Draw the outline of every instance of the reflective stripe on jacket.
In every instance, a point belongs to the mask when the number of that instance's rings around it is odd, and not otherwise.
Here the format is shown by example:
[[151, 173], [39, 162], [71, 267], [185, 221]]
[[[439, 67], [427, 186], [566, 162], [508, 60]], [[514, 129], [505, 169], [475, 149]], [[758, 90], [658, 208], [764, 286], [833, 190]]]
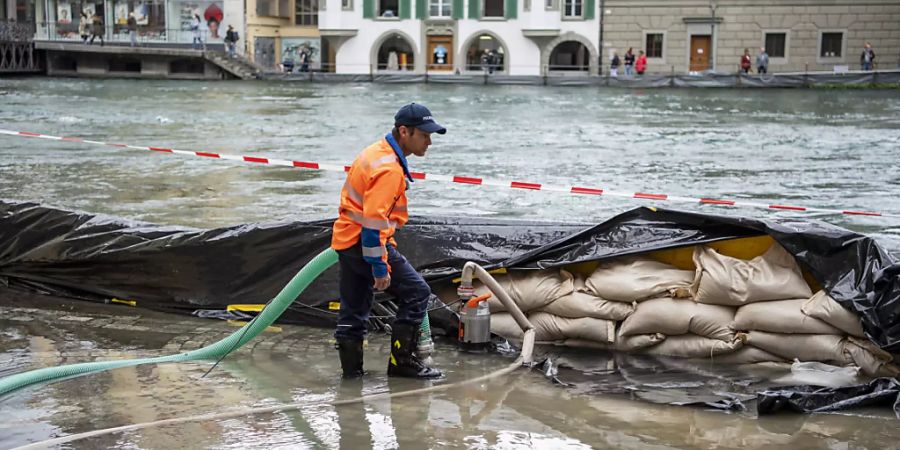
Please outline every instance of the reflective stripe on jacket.
[[396, 245], [393, 239], [394, 232], [408, 221], [407, 198], [405, 193], [409, 176], [406, 160], [389, 133], [385, 138], [363, 150], [354, 161], [349, 171], [341, 193], [339, 215], [333, 226], [332, 248], [336, 250], [345, 250], [360, 241], [364, 259], [372, 265], [374, 276], [379, 278], [388, 275], [388, 269], [386, 244]]

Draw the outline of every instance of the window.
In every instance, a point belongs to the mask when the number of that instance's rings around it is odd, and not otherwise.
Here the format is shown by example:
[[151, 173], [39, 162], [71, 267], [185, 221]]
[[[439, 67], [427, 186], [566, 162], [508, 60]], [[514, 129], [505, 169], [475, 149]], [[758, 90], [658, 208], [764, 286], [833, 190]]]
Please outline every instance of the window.
[[380, 0], [379, 3], [378, 16], [388, 18], [395, 17], [399, 17], [399, 0]]
[[351, 0], [343, 0], [341, 1], [342, 5], [342, 10], [352, 10], [353, 8], [353, 1]]
[[430, 17], [451, 17], [451, 10], [452, 0], [430, 0]]
[[484, 12], [483, 17], [504, 17], [504, 0], [484, 0]]
[[564, 17], [582, 17], [583, 4], [582, 0], [565, 0], [564, 5]]
[[556, 8], [556, 0], [545, 0], [545, 10], [552, 10]]
[[296, 11], [295, 24], [303, 26], [316, 26], [318, 23], [318, 0], [296, 0]]
[[820, 57], [826, 58], [832, 58], [830, 57], [838, 58], [842, 56], [843, 32], [825, 32], [821, 34], [821, 40]]
[[766, 53], [772, 58], [784, 58], [786, 55], [786, 33], [766, 33], [765, 36], [764, 48], [766, 49]]
[[646, 51], [646, 56], [649, 58], [663, 58], [664, 34], [660, 33], [648, 33], [646, 36], [646, 41], [645, 45]]

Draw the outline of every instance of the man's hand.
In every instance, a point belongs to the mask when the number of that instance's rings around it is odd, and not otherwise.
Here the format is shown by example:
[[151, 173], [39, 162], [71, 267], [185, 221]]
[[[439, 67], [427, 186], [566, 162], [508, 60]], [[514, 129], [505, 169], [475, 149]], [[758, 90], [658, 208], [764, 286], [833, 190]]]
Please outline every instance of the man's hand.
[[381, 278], [375, 278], [374, 283], [374, 289], [377, 291], [382, 291], [386, 289], [390, 286], [391, 278], [389, 273], [385, 277]]

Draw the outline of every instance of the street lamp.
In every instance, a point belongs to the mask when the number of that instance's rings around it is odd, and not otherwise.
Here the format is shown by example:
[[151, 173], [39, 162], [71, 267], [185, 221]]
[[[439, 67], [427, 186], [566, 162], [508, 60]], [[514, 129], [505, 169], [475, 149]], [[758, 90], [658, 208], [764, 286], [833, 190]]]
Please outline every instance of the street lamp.
[[716, 12], [718, 6], [715, 1], [711, 0], [709, 6], [711, 13], [711, 31], [710, 54], [710, 63], [712, 72], [715, 73], [716, 69], [715, 62], [715, 47], [716, 49], [715, 38]]

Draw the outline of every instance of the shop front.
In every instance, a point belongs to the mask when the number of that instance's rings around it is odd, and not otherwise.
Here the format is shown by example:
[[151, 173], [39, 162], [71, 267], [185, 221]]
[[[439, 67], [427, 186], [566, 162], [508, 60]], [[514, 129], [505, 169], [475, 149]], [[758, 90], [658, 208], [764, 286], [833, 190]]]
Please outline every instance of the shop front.
[[[129, 42], [129, 30], [134, 27], [138, 44], [188, 44], [196, 47], [208, 44], [222, 44], [229, 21], [240, 31], [243, 13], [242, 3], [228, 0], [106, 0], [102, 1], [80, 0], [38, 0], [35, 13], [38, 21], [36, 39], [80, 41], [97, 34], [106, 41]], [[129, 19], [133, 17], [133, 23], [129, 26]]]

